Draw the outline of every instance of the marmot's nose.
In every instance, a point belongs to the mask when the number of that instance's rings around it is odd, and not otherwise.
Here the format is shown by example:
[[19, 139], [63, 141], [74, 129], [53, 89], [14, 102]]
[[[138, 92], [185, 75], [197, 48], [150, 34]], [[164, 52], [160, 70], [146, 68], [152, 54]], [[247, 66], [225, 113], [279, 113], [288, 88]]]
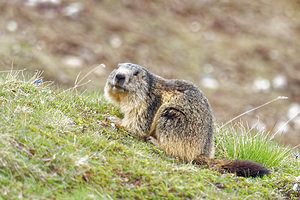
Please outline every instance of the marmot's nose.
[[115, 77], [115, 86], [119, 87], [123, 87], [125, 80], [125, 75], [121, 74], [117, 74]]

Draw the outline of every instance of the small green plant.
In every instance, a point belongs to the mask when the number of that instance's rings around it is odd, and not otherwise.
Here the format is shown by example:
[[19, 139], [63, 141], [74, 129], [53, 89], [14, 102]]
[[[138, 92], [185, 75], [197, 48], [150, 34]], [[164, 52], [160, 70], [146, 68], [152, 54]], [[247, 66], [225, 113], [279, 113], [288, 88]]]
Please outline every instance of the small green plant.
[[241, 123], [234, 126], [232, 126], [220, 129], [217, 133], [217, 142], [216, 146], [218, 151], [219, 156], [231, 159], [250, 160], [260, 163], [268, 167], [276, 167], [291, 154], [292, 149], [280, 145], [274, 141], [270, 139], [269, 134], [263, 131], [259, 131], [255, 129], [251, 129], [247, 126], [241, 124]]

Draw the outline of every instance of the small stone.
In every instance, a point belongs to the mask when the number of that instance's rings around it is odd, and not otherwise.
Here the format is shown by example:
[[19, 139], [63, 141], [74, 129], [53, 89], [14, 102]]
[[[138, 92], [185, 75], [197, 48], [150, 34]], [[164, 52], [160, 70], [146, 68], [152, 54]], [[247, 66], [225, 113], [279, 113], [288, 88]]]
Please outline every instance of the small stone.
[[201, 28], [201, 24], [199, 22], [195, 21], [191, 22], [193, 23], [190, 23], [190, 30], [191, 28], [192, 32], [196, 32], [200, 31]]
[[110, 39], [110, 43], [111, 47], [116, 48], [118, 48], [122, 45], [122, 41], [120, 37], [116, 35], [112, 36]]
[[201, 85], [206, 88], [210, 89], [214, 89], [214, 90], [219, 88], [219, 84], [217, 80], [211, 76], [210, 75], [207, 75], [203, 76], [200, 80], [200, 85]]
[[287, 86], [287, 78], [283, 75], [278, 75], [274, 77], [272, 81], [272, 85], [274, 89], [281, 90], [285, 89]]
[[49, 3], [56, 5], [60, 5], [61, 4], [61, 0], [48, 0]]
[[63, 9], [63, 15], [71, 18], [76, 18], [81, 11], [82, 11], [84, 7], [82, 3], [78, 2], [74, 2], [76, 3], [72, 3]]
[[62, 60], [63, 64], [67, 66], [67, 67], [74, 68], [80, 68], [83, 64], [83, 60], [79, 57], [71, 56], [67, 56], [69, 57], [66, 57]]
[[270, 81], [268, 79], [260, 78], [256, 78], [258, 79], [254, 80], [253, 87], [254, 90], [260, 92], [268, 92], [270, 89], [270, 85], [271, 87]]
[[41, 4], [46, 4], [55, 5], [59, 5], [61, 4], [61, 0], [27, 0], [25, 4], [27, 6], [31, 7], [35, 7]]
[[27, 0], [25, 4], [26, 6], [33, 7], [37, 6], [40, 0]]
[[8, 22], [7, 27], [6, 27], [8, 31], [13, 32], [15, 32], [18, 28], [18, 23], [15, 21], [12, 20]]
[[294, 185], [292, 189], [293, 191], [297, 191], [299, 188], [297, 183], [295, 184]]

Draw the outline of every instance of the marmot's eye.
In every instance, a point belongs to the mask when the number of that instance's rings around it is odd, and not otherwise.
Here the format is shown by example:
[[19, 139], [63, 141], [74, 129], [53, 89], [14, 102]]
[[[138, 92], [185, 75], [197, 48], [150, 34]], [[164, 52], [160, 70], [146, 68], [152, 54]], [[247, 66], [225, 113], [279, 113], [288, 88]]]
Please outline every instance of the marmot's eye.
[[139, 71], [136, 71], [136, 73], [135, 71], [133, 75], [136, 76], [139, 74]]

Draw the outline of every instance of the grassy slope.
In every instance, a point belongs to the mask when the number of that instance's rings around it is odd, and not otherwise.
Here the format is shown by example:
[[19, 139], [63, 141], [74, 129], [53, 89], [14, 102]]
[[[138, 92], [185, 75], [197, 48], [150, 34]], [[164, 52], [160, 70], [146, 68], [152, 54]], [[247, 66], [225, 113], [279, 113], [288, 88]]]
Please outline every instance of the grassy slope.
[[291, 191], [296, 178], [299, 174], [299, 165], [291, 156], [282, 164], [274, 167], [272, 175], [261, 179], [242, 178], [229, 174], [222, 175], [216, 172], [205, 169], [200, 169], [196, 166], [183, 163], [167, 156], [158, 149], [134, 138], [117, 126], [111, 124], [107, 118], [113, 115], [120, 115], [116, 109], [103, 100], [102, 96], [96, 93], [87, 95], [79, 94], [74, 90], [66, 91], [54, 90], [45, 83], [35, 83], [38, 77], [25, 81], [21, 73], [18, 74], [0, 74], [0, 177], [0, 199], [16, 199], [21, 198], [34, 199], [47, 199], [51, 198], [64, 199], [96, 199], [135, 198], [140, 199], [149, 198], [160, 199], [164, 198], [185, 199], [194, 198], [223, 199], [281, 199], [287, 197], [298, 199], [300, 194]]

